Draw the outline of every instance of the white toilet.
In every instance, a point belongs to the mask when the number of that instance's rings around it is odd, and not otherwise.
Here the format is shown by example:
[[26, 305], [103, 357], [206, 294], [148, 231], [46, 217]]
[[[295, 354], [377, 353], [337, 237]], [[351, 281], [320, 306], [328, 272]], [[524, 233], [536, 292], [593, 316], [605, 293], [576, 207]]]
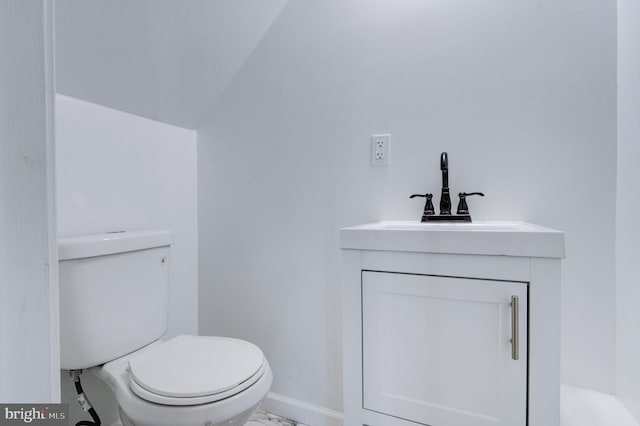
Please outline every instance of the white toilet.
[[166, 330], [168, 314], [169, 264], [172, 235], [170, 231], [133, 231], [59, 239], [61, 368], [67, 370], [87, 369], [105, 381], [113, 391], [120, 408], [120, 416], [124, 426], [191, 426], [242, 425], [248, 421], [270, 389], [273, 377], [268, 362], [258, 347], [246, 341], [221, 337], [193, 336], [179, 336], [167, 341], [158, 340]]

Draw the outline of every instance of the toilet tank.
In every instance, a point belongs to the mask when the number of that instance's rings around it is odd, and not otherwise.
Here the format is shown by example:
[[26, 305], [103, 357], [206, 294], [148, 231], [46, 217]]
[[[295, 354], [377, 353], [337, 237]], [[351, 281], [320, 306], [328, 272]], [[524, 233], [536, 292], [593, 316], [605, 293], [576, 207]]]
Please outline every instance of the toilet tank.
[[99, 365], [134, 351], [158, 339], [166, 331], [168, 315], [169, 256], [173, 237], [170, 231], [159, 230], [155, 231], [128, 231], [59, 239], [59, 287], [61, 369], [79, 369]]

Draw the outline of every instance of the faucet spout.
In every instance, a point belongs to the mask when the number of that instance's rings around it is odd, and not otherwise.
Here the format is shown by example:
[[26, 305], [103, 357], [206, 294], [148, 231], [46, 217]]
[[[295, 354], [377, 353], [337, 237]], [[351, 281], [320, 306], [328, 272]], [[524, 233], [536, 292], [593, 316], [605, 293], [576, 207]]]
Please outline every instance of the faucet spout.
[[443, 181], [442, 188], [448, 188], [448, 154], [444, 151], [441, 155], [441, 163], [440, 167], [442, 172], [442, 179]]
[[451, 215], [451, 203], [449, 190], [448, 183], [448, 155], [446, 152], [442, 152], [441, 157], [440, 167], [442, 172], [442, 188], [440, 204], [440, 215]]
[[441, 170], [448, 170], [448, 156], [447, 152], [442, 152], [441, 157]]

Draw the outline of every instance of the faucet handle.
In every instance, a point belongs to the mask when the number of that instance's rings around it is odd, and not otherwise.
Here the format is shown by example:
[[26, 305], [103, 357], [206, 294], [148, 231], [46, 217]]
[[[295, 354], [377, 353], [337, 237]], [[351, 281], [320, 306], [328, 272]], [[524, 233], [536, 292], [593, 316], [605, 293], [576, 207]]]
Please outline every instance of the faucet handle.
[[414, 194], [409, 197], [411, 199], [415, 197], [425, 197], [426, 201], [423, 214], [423, 218], [428, 215], [433, 215], [435, 214], [435, 210], [433, 205], [432, 200], [433, 195], [431, 193], [427, 193], [425, 194]]
[[462, 192], [458, 194], [459, 196], [459, 203], [457, 207], [457, 214], [460, 215], [468, 215], [469, 211], [468, 206], [466, 202], [466, 197], [469, 196], [478, 195], [484, 197], [484, 193], [480, 192], [477, 192], [467, 193]]

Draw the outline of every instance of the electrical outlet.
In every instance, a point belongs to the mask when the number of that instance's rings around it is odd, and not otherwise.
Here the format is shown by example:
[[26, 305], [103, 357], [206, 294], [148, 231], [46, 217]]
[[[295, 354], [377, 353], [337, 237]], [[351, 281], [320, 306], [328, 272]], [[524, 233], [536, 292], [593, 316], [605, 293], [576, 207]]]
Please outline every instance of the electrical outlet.
[[371, 164], [375, 166], [384, 165], [390, 164], [390, 134], [382, 134], [378, 135], [371, 135]]

